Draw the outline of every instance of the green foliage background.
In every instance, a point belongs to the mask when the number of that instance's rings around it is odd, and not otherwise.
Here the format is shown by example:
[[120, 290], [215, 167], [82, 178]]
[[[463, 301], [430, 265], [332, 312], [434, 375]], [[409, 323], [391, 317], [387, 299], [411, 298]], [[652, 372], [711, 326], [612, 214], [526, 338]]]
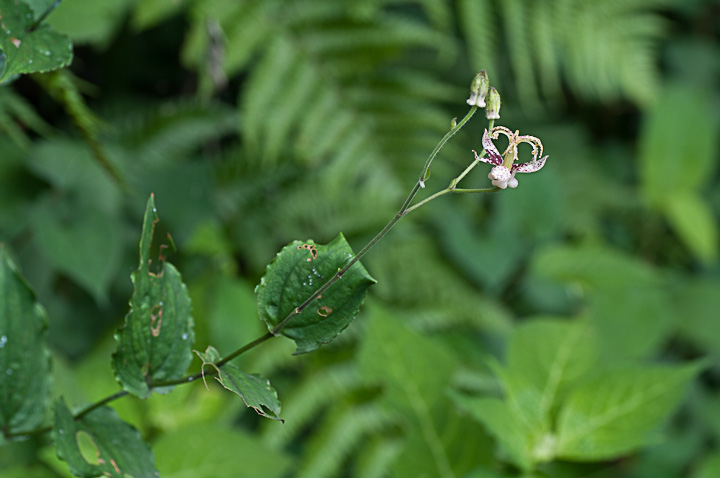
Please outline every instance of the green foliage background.
[[[224, 355], [264, 333], [252, 291], [275, 253], [294, 239], [327, 243], [341, 231], [357, 252], [393, 215], [416, 180], [424, 160], [455, 117], [463, 117], [470, 78], [483, 67], [503, 97], [500, 124], [540, 137], [550, 158], [542, 172], [522, 178], [520, 188], [490, 195], [442, 198], [402, 220], [362, 262], [377, 281], [359, 318], [333, 342], [310, 355], [292, 356], [294, 345], [286, 339], [271, 340], [234, 362], [244, 370], [269, 377], [282, 398], [284, 424], [261, 418], [218, 387], [186, 386], [148, 400], [126, 398], [113, 404], [119, 416], [135, 425], [151, 445], [162, 477], [574, 477], [711, 477], [720, 473], [720, 374], [720, 312], [718, 130], [720, 111], [720, 13], [712, 0], [366, 0], [347, 2], [332, 0], [64, 0], [47, 21], [74, 41], [74, 61], [68, 70], [23, 76], [0, 90], [0, 236], [48, 312], [55, 392], [72, 405], [90, 403], [118, 390], [109, 367], [113, 333], [127, 311], [144, 203], [153, 191], [163, 227], [172, 234], [179, 251], [171, 258], [183, 275], [193, 300], [197, 349], [211, 343]], [[563, 442], [549, 461], [516, 445], [529, 436], [508, 436], [508, 423], [497, 423], [511, 399], [533, 391], [512, 387], [544, 376], [543, 345], [564, 343], [578, 323], [592, 331], [592, 354], [573, 349], [549, 410], [557, 428], [572, 427], [572, 411], [556, 409], [563, 399], [581, 411], [591, 397], [635, 382], [674, 387], [701, 356], [709, 363], [661, 429], [638, 423], [606, 431], [619, 448], [591, 443], [592, 457]], [[71, 476], [45, 437], [0, 446], [0, 476]], [[476, 118], [440, 153], [426, 191], [442, 188], [468, 164], [479, 145], [484, 122]], [[489, 182], [481, 172], [468, 178], [482, 188]], [[591, 377], [575, 390], [561, 381]], [[34, 0], [35, 11], [53, 2]]]

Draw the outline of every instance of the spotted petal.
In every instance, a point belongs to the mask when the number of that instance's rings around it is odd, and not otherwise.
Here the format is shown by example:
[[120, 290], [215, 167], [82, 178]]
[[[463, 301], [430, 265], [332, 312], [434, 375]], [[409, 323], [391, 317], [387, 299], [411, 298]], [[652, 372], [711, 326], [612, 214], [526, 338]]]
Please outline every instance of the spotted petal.
[[530, 173], [538, 171], [543, 167], [545, 163], [548, 156], [546, 156], [538, 160], [520, 164], [516, 164], [512, 165], [512, 173]]
[[499, 152], [495, 146], [492, 142], [487, 130], [485, 129], [482, 140], [482, 144], [484, 148], [488, 155], [488, 160], [480, 158], [483, 161], [495, 165], [501, 165], [503, 161], [501, 156]]

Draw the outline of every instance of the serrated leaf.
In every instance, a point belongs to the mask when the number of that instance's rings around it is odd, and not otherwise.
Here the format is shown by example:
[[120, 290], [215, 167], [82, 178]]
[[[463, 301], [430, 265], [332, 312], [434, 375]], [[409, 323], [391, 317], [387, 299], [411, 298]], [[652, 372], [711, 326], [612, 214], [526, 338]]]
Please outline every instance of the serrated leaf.
[[[259, 315], [271, 330], [342, 268], [352, 258], [353, 252], [342, 233], [326, 246], [310, 241], [295, 241], [282, 249], [270, 264], [256, 289]], [[367, 289], [376, 282], [358, 261], [345, 273], [342, 278], [299, 314], [292, 319], [282, 331], [283, 335], [294, 340], [297, 346], [295, 355], [312, 351], [323, 344], [331, 341], [351, 323], [362, 305]]]
[[174, 266], [162, 258], [162, 245], [160, 251], [159, 269], [155, 269], [150, 256], [153, 234], [158, 217], [155, 209], [154, 196], [150, 195], [146, 208], [140, 245], [140, 266], [132, 275], [134, 289], [124, 326], [114, 335], [119, 345], [113, 356], [113, 366], [116, 378], [126, 391], [144, 399], [151, 395], [150, 383], [154, 381], [165, 381], [180, 378], [185, 374], [192, 359], [192, 344], [194, 337], [190, 298], [179, 273]]
[[50, 386], [49, 363], [49, 353], [44, 343], [47, 318], [44, 310], [37, 301], [33, 292], [21, 276], [8, 256], [4, 246], [0, 243], [0, 374], [3, 378], [0, 382], [0, 429], [10, 433], [31, 430], [45, 420]]
[[20, 74], [51, 71], [69, 65], [72, 59], [72, 44], [69, 38], [57, 32], [51, 26], [44, 24], [34, 27], [35, 17], [30, 7], [22, 1], [0, 0], [0, 18], [2, 18], [2, 27], [0, 31], [0, 45], [2, 60], [0, 64], [0, 84], [13, 75]]
[[77, 476], [84, 477], [106, 476], [123, 478], [129, 476], [136, 478], [157, 478], [159, 474], [155, 468], [154, 456], [150, 448], [142, 439], [138, 431], [118, 417], [114, 410], [108, 407], [101, 407], [76, 420], [70, 412], [62, 399], [57, 399], [55, 406], [55, 422], [52, 433], [58, 457], [66, 461], [72, 473]]
[[231, 363], [226, 363], [219, 371], [219, 377], [216, 378], [220, 384], [227, 389], [239, 395], [245, 403], [247, 407], [251, 407], [260, 415], [274, 420], [283, 421], [279, 416], [281, 408], [277, 393], [268, 380], [256, 374], [247, 374]]
[[652, 440], [651, 432], [669, 415], [682, 398], [689, 383], [702, 367], [698, 363], [679, 367], [640, 368], [608, 372], [576, 388], [564, 403], [558, 418], [556, 454], [559, 458], [583, 461], [593, 461], [614, 458], [630, 452]]

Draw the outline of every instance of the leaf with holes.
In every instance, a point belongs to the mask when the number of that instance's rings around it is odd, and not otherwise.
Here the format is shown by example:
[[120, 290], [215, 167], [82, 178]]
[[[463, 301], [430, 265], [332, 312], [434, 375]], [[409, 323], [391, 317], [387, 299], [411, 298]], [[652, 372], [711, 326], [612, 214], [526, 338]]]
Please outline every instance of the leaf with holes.
[[113, 477], [156, 478], [160, 475], [155, 468], [155, 461], [151, 449], [142, 439], [138, 431], [118, 417], [114, 410], [108, 407], [99, 408], [76, 420], [70, 412], [62, 399], [58, 399], [55, 406], [55, 422], [52, 433], [58, 457], [66, 461], [72, 473], [77, 476], [86, 477], [106, 476]]
[[[317, 244], [312, 241], [296, 241], [283, 248], [268, 266], [265, 274], [256, 289], [259, 315], [271, 331], [352, 259], [354, 253], [341, 233], [333, 241], [326, 245]], [[363, 302], [367, 289], [376, 282], [359, 262], [346, 271], [342, 278], [291, 320], [281, 333], [296, 342], [297, 348], [295, 354], [310, 352], [331, 341], [352, 322]]]
[[35, 17], [30, 7], [23, 2], [8, 0], [0, 0], [0, 17], [2, 21], [2, 28], [0, 32], [0, 74], [0, 83], [17, 74], [52, 71], [69, 65], [73, 57], [72, 44], [69, 38], [59, 33], [47, 24], [34, 25]]
[[[148, 383], [178, 379], [185, 374], [192, 359], [193, 325], [189, 295], [178, 271], [173, 265], [165, 261], [162, 254], [164, 246], [160, 246], [159, 259], [156, 267], [150, 256], [154, 230], [158, 219], [152, 194], [147, 204], [140, 244], [140, 266], [132, 275], [134, 290], [123, 328], [114, 335], [119, 345], [113, 356], [113, 366], [116, 378], [125, 390], [141, 398], [148, 398], [152, 392]], [[170, 387], [163, 390], [170, 391]]]
[[50, 386], [49, 365], [49, 353], [44, 343], [47, 320], [45, 312], [36, 300], [34, 293], [21, 276], [10, 259], [4, 247], [0, 243], [0, 373], [3, 378], [0, 382], [0, 429], [6, 432], [19, 432], [33, 429], [46, 418], [44, 411], [47, 407]]
[[247, 407], [251, 407], [259, 414], [265, 417], [280, 421], [284, 421], [279, 416], [281, 408], [277, 393], [268, 380], [256, 374], [248, 374], [242, 371], [233, 364], [227, 363], [219, 371], [219, 377], [215, 377], [221, 385], [227, 389], [239, 395], [243, 400]]

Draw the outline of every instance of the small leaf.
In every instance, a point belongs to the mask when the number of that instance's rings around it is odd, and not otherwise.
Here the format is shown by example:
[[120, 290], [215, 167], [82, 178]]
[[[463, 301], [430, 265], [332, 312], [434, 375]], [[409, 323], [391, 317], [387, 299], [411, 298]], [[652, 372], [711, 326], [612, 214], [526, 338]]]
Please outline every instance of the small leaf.
[[72, 59], [72, 44], [69, 38], [57, 32], [50, 25], [42, 24], [34, 28], [35, 17], [30, 7], [23, 2], [10, 0], [0, 0], [0, 18], [2, 18], [2, 28], [0, 32], [0, 58], [0, 83], [17, 74], [51, 71], [69, 65]]
[[84, 477], [106, 476], [123, 478], [129, 476], [136, 478], [157, 478], [160, 474], [156, 471], [154, 457], [150, 448], [142, 439], [138, 431], [118, 417], [114, 410], [108, 407], [99, 408], [76, 420], [70, 412], [62, 399], [58, 399], [55, 405], [55, 422], [52, 433], [58, 456], [67, 462], [73, 475]]
[[130, 303], [131, 308], [125, 319], [125, 326], [114, 335], [118, 343], [117, 351], [113, 355], [113, 366], [116, 378], [125, 390], [141, 398], [148, 398], [151, 393], [149, 383], [153, 381], [173, 380], [181, 377], [185, 374], [192, 359], [192, 344], [194, 337], [189, 295], [178, 271], [161, 256], [164, 246], [160, 246], [159, 267], [153, 270], [150, 251], [155, 225], [158, 219], [155, 209], [154, 198], [151, 194], [147, 204], [140, 244], [140, 266], [132, 275], [134, 290]]
[[0, 382], [0, 429], [10, 433], [30, 430], [42, 423], [46, 416], [50, 384], [49, 366], [49, 353], [44, 342], [47, 319], [44, 309], [37, 302], [34, 294], [12, 263], [4, 247], [0, 243], [0, 374], [3, 378]]
[[652, 439], [651, 433], [672, 411], [684, 395], [687, 385], [702, 368], [698, 363], [680, 367], [641, 368], [609, 372], [581, 385], [570, 394], [559, 414], [557, 432], [557, 456], [564, 459], [590, 461], [616, 458], [646, 444]]
[[227, 362], [219, 372], [220, 376], [216, 378], [225, 388], [239, 395], [243, 400], [247, 406], [253, 408], [259, 414], [265, 417], [280, 421], [284, 421], [279, 416], [281, 408], [277, 393], [268, 380], [256, 374], [249, 374], [242, 372], [237, 366]]
[[[256, 289], [259, 315], [271, 330], [326, 282], [332, 278], [352, 257], [353, 251], [341, 233], [327, 245], [316, 244], [312, 241], [296, 241], [283, 248], [268, 266], [265, 274]], [[352, 322], [363, 302], [367, 289], [376, 282], [359, 262], [351, 267], [340, 280], [289, 322], [281, 333], [296, 342], [297, 348], [295, 354], [310, 352], [333, 339]]]

